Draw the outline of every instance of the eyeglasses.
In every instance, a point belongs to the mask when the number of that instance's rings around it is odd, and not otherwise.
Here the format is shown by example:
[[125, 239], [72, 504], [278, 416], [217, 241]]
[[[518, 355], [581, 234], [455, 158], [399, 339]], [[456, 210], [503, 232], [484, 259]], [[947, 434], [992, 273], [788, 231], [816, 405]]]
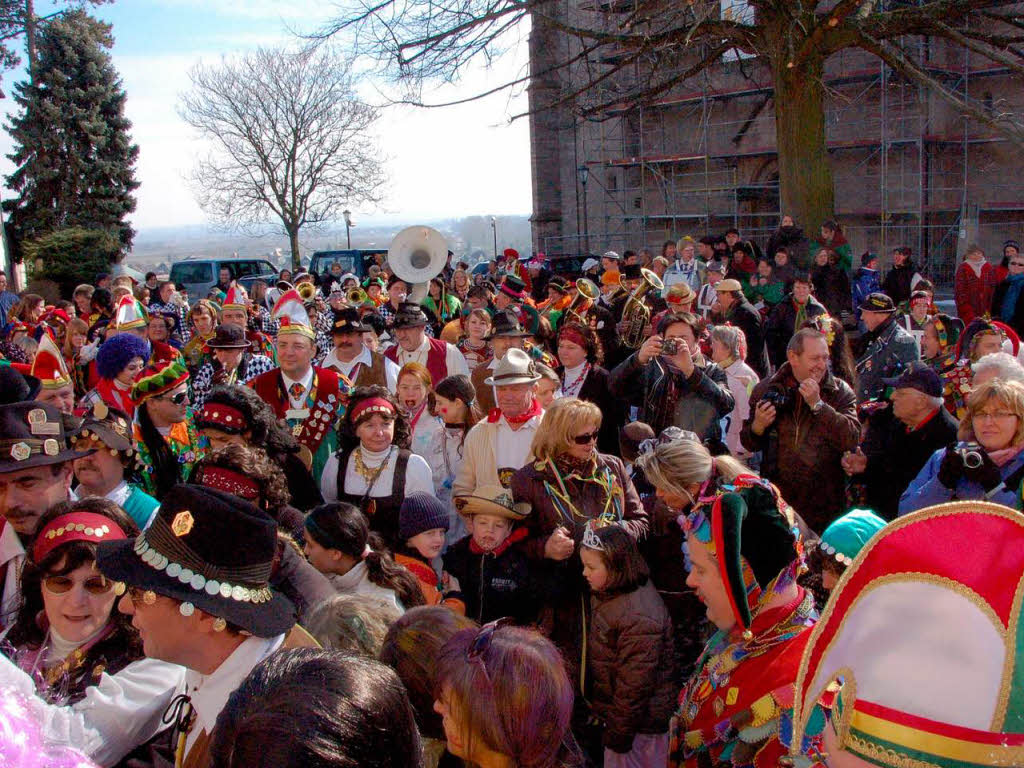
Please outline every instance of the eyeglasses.
[[[51, 574], [43, 577], [42, 584], [47, 591], [53, 594], [66, 594], [74, 587], [75, 581], [68, 576]], [[85, 591], [91, 595], [102, 595], [108, 593], [114, 586], [115, 582], [109, 580], [101, 575], [87, 578], [83, 584]]]
[[173, 395], [169, 395], [161, 396], [161, 398], [169, 401], [175, 405], [180, 405], [188, 399], [188, 392], [187, 391], [182, 391]]
[[980, 412], [973, 415], [972, 419], [977, 421], [988, 420], [994, 420], [1001, 421], [1016, 417], [1018, 414], [1006, 411], [997, 411], [995, 412]]
[[574, 436], [572, 439], [575, 444], [583, 446], [596, 441], [599, 435], [598, 430], [593, 432]]
[[471, 662], [475, 661], [479, 661], [486, 676], [488, 673], [482, 657], [490, 647], [495, 631], [500, 628], [511, 624], [513, 620], [509, 617], [505, 617], [486, 624], [482, 627], [466, 650], [465, 655], [466, 660]]

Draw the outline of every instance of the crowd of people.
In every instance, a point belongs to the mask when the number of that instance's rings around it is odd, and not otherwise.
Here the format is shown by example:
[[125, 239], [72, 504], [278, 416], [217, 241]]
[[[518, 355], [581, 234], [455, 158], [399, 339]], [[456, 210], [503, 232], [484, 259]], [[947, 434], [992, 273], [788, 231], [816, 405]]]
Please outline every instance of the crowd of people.
[[854, 257], [838, 223], [827, 220], [813, 239], [788, 217], [764, 245], [736, 231], [586, 259], [577, 275], [512, 250], [474, 270], [454, 255], [427, 285], [413, 285], [381, 255], [362, 274], [282, 272], [275, 284], [241, 281], [226, 266], [208, 297], [192, 298], [166, 279], [100, 275], [59, 300], [11, 291], [0, 273], [0, 641], [0, 764], [296, 768], [480, 766], [484, 768], [1024, 765], [1019, 643], [1024, 577], [1024, 368], [1020, 360], [1024, 258], [1011, 240], [996, 264], [971, 245], [955, 277], [955, 315], [937, 310], [934, 287], [907, 248], [896, 248], [883, 276], [875, 253]]

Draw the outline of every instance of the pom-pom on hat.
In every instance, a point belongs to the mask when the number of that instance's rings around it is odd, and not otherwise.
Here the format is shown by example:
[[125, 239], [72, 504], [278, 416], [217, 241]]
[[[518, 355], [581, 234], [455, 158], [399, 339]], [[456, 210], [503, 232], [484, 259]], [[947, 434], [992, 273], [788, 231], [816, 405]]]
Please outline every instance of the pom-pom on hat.
[[113, 379], [136, 357], [141, 358], [144, 362], [149, 359], [151, 352], [149, 341], [132, 334], [119, 334], [104, 341], [99, 348], [96, 359], [98, 372], [103, 379]]
[[173, 389], [188, 380], [189, 374], [184, 364], [178, 360], [163, 361], [147, 366], [136, 381], [132, 388], [132, 398], [139, 404], [149, 398], [161, 395]]

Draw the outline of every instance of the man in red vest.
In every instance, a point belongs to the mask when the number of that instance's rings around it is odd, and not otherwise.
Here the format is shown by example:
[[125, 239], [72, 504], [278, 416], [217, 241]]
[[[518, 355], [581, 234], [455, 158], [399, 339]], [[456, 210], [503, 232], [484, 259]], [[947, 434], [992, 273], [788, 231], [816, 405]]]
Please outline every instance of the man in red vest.
[[428, 320], [420, 305], [413, 302], [403, 302], [400, 306], [394, 322], [394, 333], [397, 343], [385, 352], [385, 357], [401, 367], [410, 362], [417, 362], [425, 366], [431, 375], [432, 385], [436, 386], [441, 380], [451, 375], [470, 375], [467, 363], [461, 352], [453, 345], [443, 341], [427, 337], [425, 331]]

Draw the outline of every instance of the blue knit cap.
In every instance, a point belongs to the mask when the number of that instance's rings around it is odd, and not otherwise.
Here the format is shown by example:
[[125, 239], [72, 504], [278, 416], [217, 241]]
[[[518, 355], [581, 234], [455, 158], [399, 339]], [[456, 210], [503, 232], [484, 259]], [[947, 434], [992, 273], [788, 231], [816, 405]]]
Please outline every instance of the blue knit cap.
[[148, 361], [150, 354], [150, 345], [148, 341], [131, 333], [120, 333], [105, 341], [99, 348], [96, 359], [98, 374], [105, 379], [113, 379], [136, 357], [142, 358], [143, 362]]
[[426, 531], [437, 529], [449, 530], [450, 524], [448, 512], [444, 504], [432, 495], [422, 492], [417, 492], [406, 497], [401, 504], [399, 516], [399, 538], [404, 541]]

